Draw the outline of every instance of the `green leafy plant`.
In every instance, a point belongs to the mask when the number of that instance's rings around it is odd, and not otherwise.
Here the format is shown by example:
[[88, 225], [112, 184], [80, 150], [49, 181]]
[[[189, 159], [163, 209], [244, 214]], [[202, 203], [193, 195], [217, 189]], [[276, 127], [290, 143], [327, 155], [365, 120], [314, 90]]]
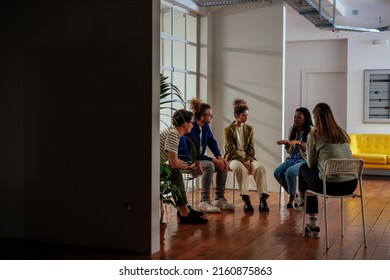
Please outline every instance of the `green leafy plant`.
[[[182, 108], [186, 108], [186, 103], [182, 96], [181, 92], [176, 86], [172, 84], [168, 81], [169, 77], [163, 76], [160, 72], [160, 116], [164, 116], [171, 117], [171, 114], [170, 114], [172, 110], [176, 110], [173, 106], [178, 103]], [[168, 127], [169, 125], [160, 118], [161, 121]], [[165, 108], [169, 110], [169, 114], [164, 112]]]
[[160, 164], [160, 199], [162, 203], [169, 204], [176, 206], [174, 202], [176, 200], [181, 197], [181, 193], [180, 188], [176, 185], [170, 180], [171, 172], [171, 171], [168, 166], [162, 164], [161, 166]]

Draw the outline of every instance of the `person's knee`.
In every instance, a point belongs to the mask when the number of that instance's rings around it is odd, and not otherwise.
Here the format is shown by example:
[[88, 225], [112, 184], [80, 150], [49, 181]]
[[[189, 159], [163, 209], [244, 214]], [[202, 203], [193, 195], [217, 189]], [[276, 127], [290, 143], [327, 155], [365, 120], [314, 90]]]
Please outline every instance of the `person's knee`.
[[260, 172], [261, 174], [265, 174], [266, 172], [265, 168], [263, 167], [265, 166], [260, 165], [258, 167], [257, 165], [254, 171], [256, 172]]
[[215, 167], [213, 163], [211, 162], [213, 161], [206, 161], [202, 162], [202, 163], [204, 167], [204, 173], [214, 173], [215, 171]]
[[282, 173], [281, 170], [277, 169], [275, 169], [273, 175], [274, 173], [274, 177], [277, 178], [277, 179], [282, 177]]

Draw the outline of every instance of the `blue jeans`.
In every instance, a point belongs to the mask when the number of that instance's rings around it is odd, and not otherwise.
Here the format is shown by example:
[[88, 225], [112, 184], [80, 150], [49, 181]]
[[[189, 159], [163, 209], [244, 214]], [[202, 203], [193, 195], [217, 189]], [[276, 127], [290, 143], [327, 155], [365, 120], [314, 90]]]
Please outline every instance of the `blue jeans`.
[[295, 195], [297, 190], [296, 178], [299, 174], [299, 169], [302, 164], [306, 162], [304, 159], [300, 159], [296, 161], [290, 160], [292, 159], [288, 159], [284, 162], [274, 170], [274, 176], [275, 178], [282, 187], [291, 195]]

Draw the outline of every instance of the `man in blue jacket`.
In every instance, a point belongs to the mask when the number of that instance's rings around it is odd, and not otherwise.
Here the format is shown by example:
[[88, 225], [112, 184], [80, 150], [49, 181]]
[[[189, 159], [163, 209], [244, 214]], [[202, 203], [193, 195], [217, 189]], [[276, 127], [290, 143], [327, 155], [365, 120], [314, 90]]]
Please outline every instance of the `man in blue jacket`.
[[[223, 210], [234, 210], [235, 206], [228, 202], [224, 197], [226, 180], [228, 171], [228, 162], [222, 157], [216, 141], [214, 138], [209, 126], [212, 119], [212, 113], [211, 106], [198, 99], [194, 99], [190, 100], [190, 107], [194, 114], [195, 120], [193, 123], [193, 127], [189, 135], [181, 137], [179, 145], [179, 157], [183, 160], [191, 160], [191, 155], [195, 157], [204, 167], [203, 173], [201, 177], [202, 190], [201, 191], [201, 202], [199, 206], [200, 211], [211, 213], [219, 213]], [[216, 171], [217, 174], [216, 179], [216, 196], [213, 204], [210, 200], [210, 191], [212, 183], [213, 175]], [[205, 154], [207, 146], [210, 149], [214, 156], [215, 157], [210, 157]]]

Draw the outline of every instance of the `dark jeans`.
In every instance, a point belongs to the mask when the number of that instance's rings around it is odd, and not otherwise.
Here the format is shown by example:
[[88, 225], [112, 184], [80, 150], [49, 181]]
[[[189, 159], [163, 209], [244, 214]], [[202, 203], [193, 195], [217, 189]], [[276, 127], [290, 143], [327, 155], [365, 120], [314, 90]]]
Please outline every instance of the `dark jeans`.
[[188, 204], [188, 203], [185, 190], [184, 182], [183, 178], [182, 173], [180, 170], [174, 169], [169, 166], [170, 171], [172, 172], [170, 178], [171, 182], [178, 186], [181, 194], [175, 202], [177, 207], [183, 206]]
[[[305, 191], [309, 189], [319, 193], [323, 193], [323, 181], [319, 178], [318, 174], [319, 172], [317, 167], [309, 168], [306, 162], [300, 166], [299, 175], [299, 190], [303, 196]], [[343, 182], [327, 182], [326, 186], [326, 190], [327, 194], [332, 195], [345, 195], [354, 192], [357, 186], [357, 179]], [[306, 212], [311, 214], [318, 213], [318, 201], [317, 197], [313, 196], [308, 196], [306, 208]]]

